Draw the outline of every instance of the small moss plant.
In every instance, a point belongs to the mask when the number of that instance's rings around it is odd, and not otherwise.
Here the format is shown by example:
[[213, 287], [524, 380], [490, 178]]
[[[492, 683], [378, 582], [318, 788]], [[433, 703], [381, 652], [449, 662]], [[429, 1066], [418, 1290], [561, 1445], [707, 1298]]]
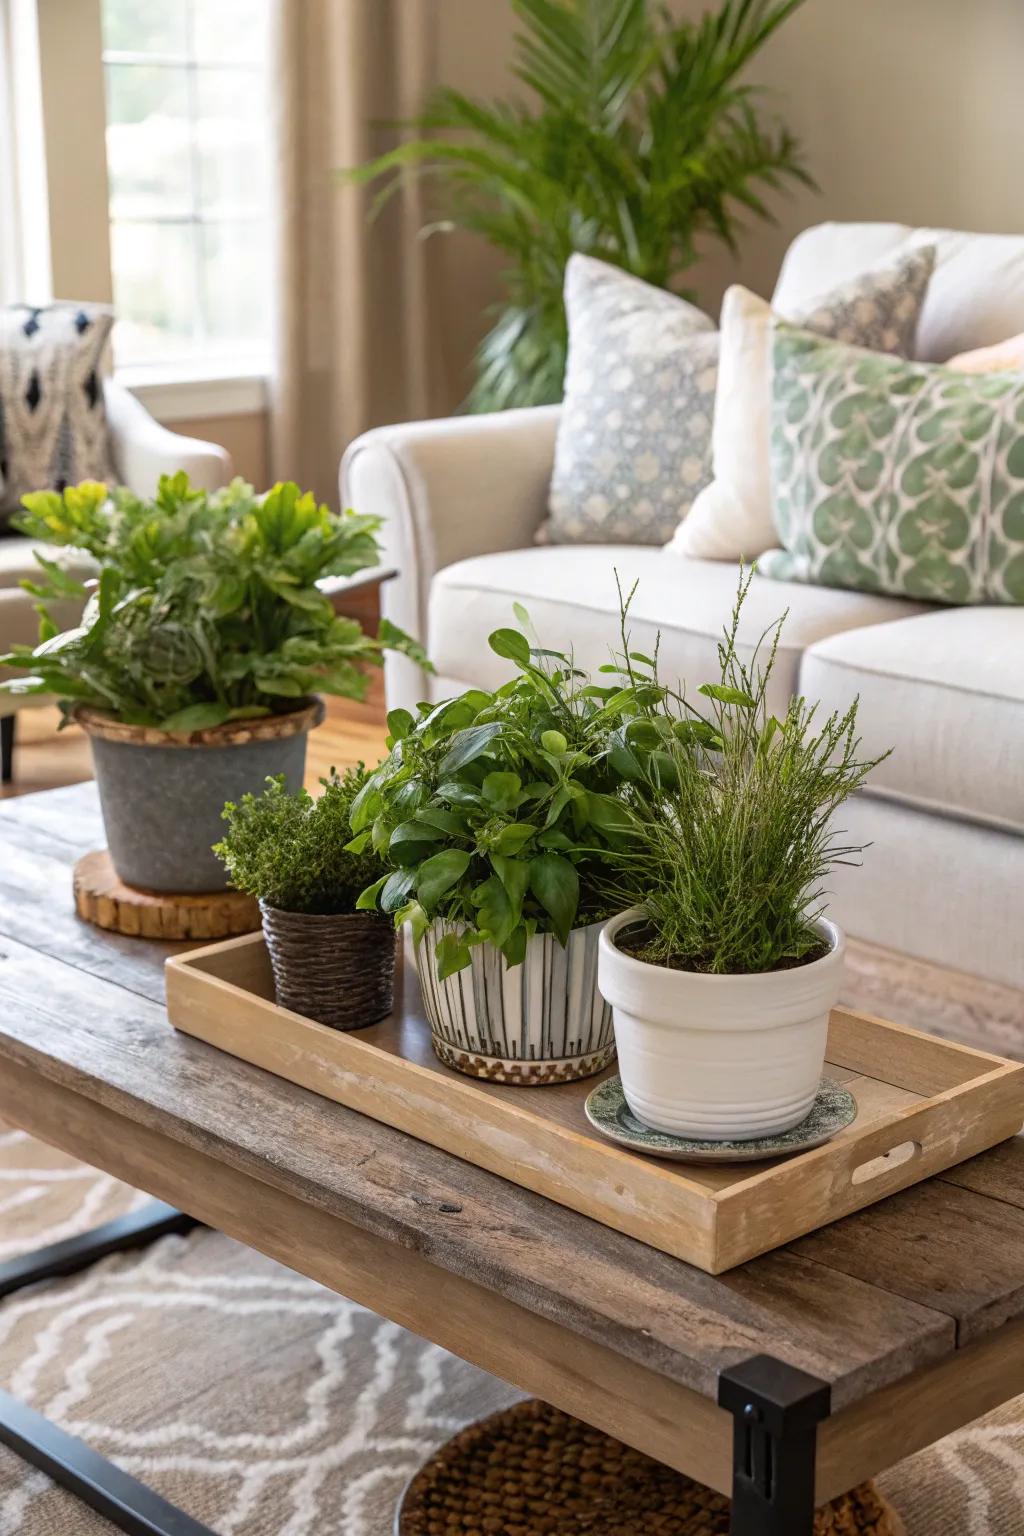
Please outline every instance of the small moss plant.
[[626, 624], [629, 602], [623, 603], [621, 669], [635, 699], [656, 701], [626, 727], [625, 744], [645, 747], [644, 770], [634, 775], [628, 802], [634, 822], [629, 852], [620, 856], [619, 906], [643, 905], [650, 919], [643, 929], [623, 936], [623, 947], [652, 964], [706, 973], [761, 973], [808, 962], [825, 951], [816, 923], [823, 913], [824, 882], [833, 865], [854, 862], [862, 847], [845, 845], [833, 825], [834, 814], [882, 758], [862, 759], [856, 731], [857, 701], [818, 724], [816, 706], [794, 697], [781, 719], [769, 711], [767, 697], [785, 615], [763, 633], [748, 666], [737, 656], [737, 627], [753, 573], [742, 576], [735, 606], [719, 647], [720, 680], [702, 685], [703, 709], [658, 684], [657, 660], [630, 653]]
[[263, 795], [245, 794], [239, 803], [228, 802], [222, 812], [229, 829], [213, 850], [226, 866], [232, 886], [281, 911], [312, 914], [352, 913], [360, 893], [386, 870], [372, 848], [355, 854], [345, 848], [351, 837], [349, 822], [353, 802], [368, 777], [361, 763], [340, 776], [333, 768], [329, 778], [321, 780], [324, 792], [315, 799], [304, 788], [294, 794], [287, 792], [283, 775], [268, 779]]

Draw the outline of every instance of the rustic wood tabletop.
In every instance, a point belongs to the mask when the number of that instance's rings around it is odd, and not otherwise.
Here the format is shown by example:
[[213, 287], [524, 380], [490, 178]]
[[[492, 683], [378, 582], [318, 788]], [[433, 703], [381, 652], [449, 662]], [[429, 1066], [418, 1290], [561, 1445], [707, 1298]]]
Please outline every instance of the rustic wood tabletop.
[[[817, 1392], [817, 1493], [829, 1497], [1024, 1388], [1024, 1142], [1019, 1139], [726, 1274], [713, 1277], [445, 1153], [173, 1031], [163, 1006], [163, 961], [184, 947], [118, 937], [81, 922], [74, 914], [70, 871], [81, 854], [104, 843], [94, 786], [81, 785], [0, 804], [0, 1114], [522, 1386], [721, 1489], [734, 1491], [732, 1393], [747, 1391], [749, 1419]], [[775, 1532], [766, 1491], [753, 1489], [761, 1500], [743, 1532]], [[749, 1366], [767, 1356], [767, 1386]]]

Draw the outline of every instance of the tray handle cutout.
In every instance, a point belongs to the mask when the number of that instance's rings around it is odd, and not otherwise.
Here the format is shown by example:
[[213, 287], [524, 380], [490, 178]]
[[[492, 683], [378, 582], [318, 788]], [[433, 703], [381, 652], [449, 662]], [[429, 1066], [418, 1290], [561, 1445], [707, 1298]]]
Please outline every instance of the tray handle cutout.
[[901, 1167], [920, 1155], [923, 1149], [921, 1142], [910, 1139], [897, 1144], [886, 1153], [871, 1159], [854, 1168], [851, 1175], [851, 1182], [856, 1185], [863, 1184]]

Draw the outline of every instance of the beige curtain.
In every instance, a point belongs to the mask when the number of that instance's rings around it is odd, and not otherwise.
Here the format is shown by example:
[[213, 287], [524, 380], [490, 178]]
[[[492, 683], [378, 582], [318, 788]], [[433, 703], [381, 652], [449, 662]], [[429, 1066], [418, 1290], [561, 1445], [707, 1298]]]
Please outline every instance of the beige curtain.
[[422, 190], [412, 178], [372, 227], [367, 221], [368, 191], [338, 184], [334, 171], [359, 164], [399, 141], [398, 124], [420, 109], [436, 82], [437, 0], [276, 0], [271, 75], [277, 151], [277, 206], [276, 354], [271, 385], [271, 459], [274, 478], [293, 478], [329, 501], [336, 499], [338, 461], [347, 442], [371, 425], [439, 413], [449, 404], [441, 380], [443, 361], [431, 321], [433, 242], [416, 238], [423, 221]]

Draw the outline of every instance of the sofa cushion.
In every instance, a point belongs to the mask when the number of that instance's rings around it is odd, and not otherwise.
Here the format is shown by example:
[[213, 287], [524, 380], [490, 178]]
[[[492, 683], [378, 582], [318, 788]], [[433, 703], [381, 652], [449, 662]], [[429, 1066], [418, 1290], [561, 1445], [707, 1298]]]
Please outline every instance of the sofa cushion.
[[768, 551], [759, 565], [763, 575], [953, 603], [1024, 603], [1024, 375], [1016, 372], [961, 374], [947, 367], [883, 356], [779, 323], [773, 341], [771, 468], [775, 513], [783, 549]]
[[1024, 833], [1024, 639], [1024, 609], [979, 607], [941, 611], [835, 635], [810, 647], [800, 670], [800, 688], [807, 696], [821, 698], [824, 708], [844, 710], [857, 693], [861, 701], [859, 728], [868, 753], [894, 748], [892, 755], [873, 772], [864, 793], [893, 798], [914, 807]]
[[978, 347], [993, 345], [1024, 329], [1024, 235], [981, 234], [883, 223], [823, 223], [801, 232], [788, 248], [773, 297], [773, 308], [790, 319], [798, 308], [810, 304], [815, 296], [907, 248], [934, 246], [937, 253], [936, 265], [922, 311], [913, 356], [926, 361], [945, 362], [955, 354]]
[[907, 251], [843, 284], [809, 304], [777, 311], [741, 286], [728, 289], [722, 307], [719, 375], [712, 435], [713, 480], [699, 495], [672, 540], [673, 551], [695, 558], [753, 559], [776, 543], [776, 533], [770, 472], [771, 335], [776, 314], [813, 332], [882, 353], [909, 356], [934, 264], [935, 248], [925, 247]]
[[[511, 666], [491, 652], [486, 641], [493, 630], [514, 623], [511, 604], [518, 600], [526, 606], [541, 646], [574, 651], [578, 665], [593, 672], [617, 646], [618, 614], [616, 570], [625, 592], [638, 581], [629, 619], [636, 647], [649, 651], [660, 629], [662, 674], [667, 681], [683, 680], [689, 691], [718, 676], [717, 644], [736, 598], [738, 567], [715, 561], [686, 560], [657, 549], [614, 545], [516, 550], [467, 559], [440, 571], [432, 584], [427, 649], [445, 685], [435, 684], [435, 698], [452, 691], [452, 682], [493, 688], [511, 676]], [[923, 611], [922, 606], [891, 598], [801, 585], [754, 581], [745, 604], [739, 634], [741, 657], [747, 661], [764, 629], [789, 608], [769, 698], [772, 710], [781, 711], [797, 685], [801, 652], [828, 636], [864, 625], [880, 624]]]
[[565, 294], [569, 341], [564, 404], [557, 441], [547, 521], [541, 530], [542, 541], [555, 544], [612, 543], [664, 544], [710, 477], [711, 435], [718, 361], [718, 334], [712, 320], [688, 302], [601, 261], [576, 253], [566, 265]]

